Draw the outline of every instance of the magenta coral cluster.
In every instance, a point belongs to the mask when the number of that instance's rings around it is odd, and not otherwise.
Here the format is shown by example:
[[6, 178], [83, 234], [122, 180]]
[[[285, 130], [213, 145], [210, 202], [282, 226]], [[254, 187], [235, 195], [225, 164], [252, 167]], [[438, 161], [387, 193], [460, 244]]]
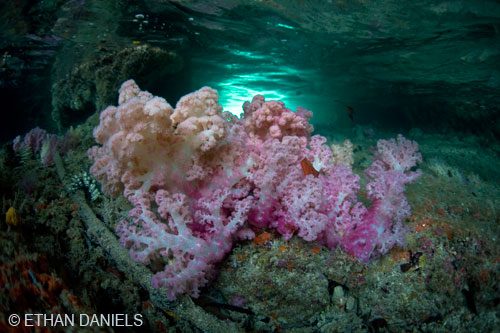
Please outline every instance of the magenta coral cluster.
[[54, 156], [57, 151], [64, 156], [69, 150], [76, 148], [79, 142], [78, 138], [74, 133], [72, 129], [68, 130], [61, 139], [57, 135], [49, 133], [45, 130], [37, 127], [30, 130], [23, 138], [19, 134], [13, 141], [12, 147], [15, 152], [22, 155], [22, 154], [27, 152], [30, 154], [39, 155], [41, 163], [46, 166], [50, 166], [54, 164]]
[[[417, 144], [398, 136], [397, 140], [380, 140], [371, 166], [366, 170], [368, 199], [372, 201], [369, 207], [358, 201], [357, 193], [360, 189], [360, 178], [350, 167], [336, 160], [324, 137], [312, 134], [313, 128], [309, 123], [312, 113], [302, 108], [294, 112], [278, 101], [266, 102], [262, 96], [255, 96], [252, 101], [244, 104], [244, 112], [241, 119], [222, 111], [216, 90], [206, 87], [183, 97], [174, 108], [161, 98], [140, 90], [132, 79], [121, 86], [118, 107], [110, 106], [101, 113], [99, 125], [94, 129], [94, 136], [100, 145], [89, 149], [89, 157], [94, 162], [90, 171], [101, 182], [103, 191], [110, 195], [124, 194], [135, 207], [129, 213], [131, 219], [120, 221], [116, 229], [122, 245], [129, 249], [132, 259], [149, 265], [155, 272], [152, 283], [157, 287], [166, 287], [170, 300], [183, 293], [198, 296], [200, 288], [207, 284], [214, 272], [214, 264], [221, 260], [237, 239], [253, 239], [256, 230], [273, 228], [286, 239], [296, 235], [308, 241], [319, 241], [331, 248], [338, 246], [364, 262], [386, 252], [396, 244], [404, 245], [406, 230], [402, 222], [411, 212], [403, 192], [404, 186], [417, 178], [421, 171], [411, 171], [421, 160]], [[301, 166], [306, 159], [319, 174], [305, 174]]]

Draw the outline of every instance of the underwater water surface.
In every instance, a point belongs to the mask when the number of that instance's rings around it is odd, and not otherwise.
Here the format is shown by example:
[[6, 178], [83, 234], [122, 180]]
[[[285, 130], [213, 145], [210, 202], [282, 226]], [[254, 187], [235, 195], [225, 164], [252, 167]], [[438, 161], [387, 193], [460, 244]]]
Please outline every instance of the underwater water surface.
[[284, 332], [500, 332], [500, 4], [496, 1], [186, 0], [143, 1], [67, 0], [42, 1], [20, 0], [0, 4], [0, 97], [3, 102], [0, 163], [1, 216], [0, 231], [0, 332], [77, 331]]

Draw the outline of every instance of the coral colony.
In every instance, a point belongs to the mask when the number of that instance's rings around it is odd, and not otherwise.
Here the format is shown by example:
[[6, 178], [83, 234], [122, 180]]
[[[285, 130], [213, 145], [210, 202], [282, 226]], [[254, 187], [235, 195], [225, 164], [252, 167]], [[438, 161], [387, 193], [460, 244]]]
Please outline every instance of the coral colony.
[[62, 155], [66, 154], [69, 150], [77, 147], [78, 143], [78, 137], [74, 134], [73, 129], [68, 130], [62, 138], [57, 137], [57, 135], [49, 133], [45, 130], [38, 127], [31, 129], [22, 139], [19, 135], [13, 141], [12, 149], [19, 155], [22, 163], [25, 163], [33, 156], [39, 155], [41, 163], [45, 166], [50, 166], [54, 164], [54, 156], [56, 152]]
[[313, 113], [300, 107], [294, 112], [278, 101], [266, 101], [259, 95], [243, 105], [244, 111], [241, 119], [222, 111], [216, 90], [206, 87], [182, 97], [174, 109], [162, 98], [141, 90], [132, 79], [123, 83], [119, 91], [119, 105], [106, 108], [100, 115], [100, 122], [93, 133], [99, 145], [88, 150], [93, 164], [90, 171], [102, 185], [102, 191], [109, 196], [123, 194], [135, 207], [129, 212], [130, 220], [119, 221], [116, 231], [123, 246], [130, 249], [130, 255], [136, 261], [164, 269], [155, 273], [152, 281], [155, 287], [167, 287], [169, 300], [185, 292], [197, 298], [200, 289], [213, 277], [214, 267], [231, 249], [236, 240], [253, 238], [257, 230], [274, 229], [286, 239], [296, 235], [307, 241], [318, 241], [330, 248], [340, 246], [348, 253], [364, 262], [386, 253], [394, 246], [404, 244], [407, 230], [402, 222], [410, 213], [410, 207], [403, 193], [405, 186], [418, 178], [422, 172], [412, 170], [421, 160], [417, 144], [399, 135], [397, 139], [378, 141], [371, 166], [366, 169], [366, 194], [371, 203], [368, 208], [356, 198], [360, 187], [360, 177], [352, 172], [352, 145], [327, 147], [325, 138], [319, 135], [310, 136], [314, 128], [308, 123]]

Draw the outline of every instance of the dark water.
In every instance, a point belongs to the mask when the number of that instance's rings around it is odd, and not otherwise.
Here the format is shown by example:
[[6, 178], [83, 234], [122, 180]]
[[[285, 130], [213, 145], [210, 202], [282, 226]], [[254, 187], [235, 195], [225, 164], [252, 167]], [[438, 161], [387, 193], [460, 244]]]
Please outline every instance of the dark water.
[[[471, 131], [495, 139], [499, 134], [498, 114], [500, 78], [500, 61], [499, 36], [500, 10], [496, 1], [471, 1], [449, 2], [419, 1], [405, 2], [391, 1], [122, 1], [115, 3], [104, 1], [25, 1], [2, 4], [1, 39], [2, 66], [0, 88], [5, 110], [10, 110], [6, 128], [1, 134], [5, 141], [37, 125], [61, 129], [80, 122], [108, 102], [111, 91], [116, 91], [119, 82], [105, 82], [114, 88], [101, 93], [95, 83], [88, 87], [78, 86], [79, 80], [90, 80], [91, 72], [71, 77], [69, 92], [53, 86], [71, 76], [76, 67], [91, 63], [88, 69], [110, 71], [105, 64], [95, 64], [111, 54], [140, 45], [177, 53], [183, 64], [169, 71], [165, 62], [161, 66], [150, 63], [140, 68], [115, 67], [111, 76], [124, 75], [135, 78], [144, 87], [174, 103], [179, 97], [204, 85], [218, 88], [224, 107], [241, 113], [241, 103], [257, 93], [265, 93], [266, 97], [284, 100], [293, 109], [299, 105], [314, 111], [313, 122], [321, 127], [344, 127], [352, 125], [345, 106], [354, 108], [356, 124], [373, 124], [406, 130], [415, 127], [437, 131], [450, 130]], [[71, 100], [78, 93], [87, 94], [84, 101]], [[152, 72], [162, 71], [160, 77], [152, 78]], [[111, 80], [106, 73], [96, 80]]]

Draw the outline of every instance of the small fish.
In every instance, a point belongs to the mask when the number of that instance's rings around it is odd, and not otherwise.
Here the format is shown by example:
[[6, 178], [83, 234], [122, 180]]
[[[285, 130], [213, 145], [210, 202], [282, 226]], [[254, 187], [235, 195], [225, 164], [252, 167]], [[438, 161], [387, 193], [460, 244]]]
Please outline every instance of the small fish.
[[169, 316], [178, 320], [182, 319], [181, 318], [180, 316], [173, 312], [166, 310], [162, 309], [163, 312]]
[[348, 109], [348, 115], [349, 117], [353, 122], [354, 118], [354, 109], [350, 106], [346, 106], [347, 111]]
[[143, 43], [140, 41], [135, 40], [131, 42], [133, 43], [131, 44], [136, 45], [140, 45]]
[[319, 173], [313, 166], [306, 157], [300, 163], [301, 167], [304, 174], [306, 176], [310, 174], [314, 175], [314, 177], [318, 177], [319, 175]]

